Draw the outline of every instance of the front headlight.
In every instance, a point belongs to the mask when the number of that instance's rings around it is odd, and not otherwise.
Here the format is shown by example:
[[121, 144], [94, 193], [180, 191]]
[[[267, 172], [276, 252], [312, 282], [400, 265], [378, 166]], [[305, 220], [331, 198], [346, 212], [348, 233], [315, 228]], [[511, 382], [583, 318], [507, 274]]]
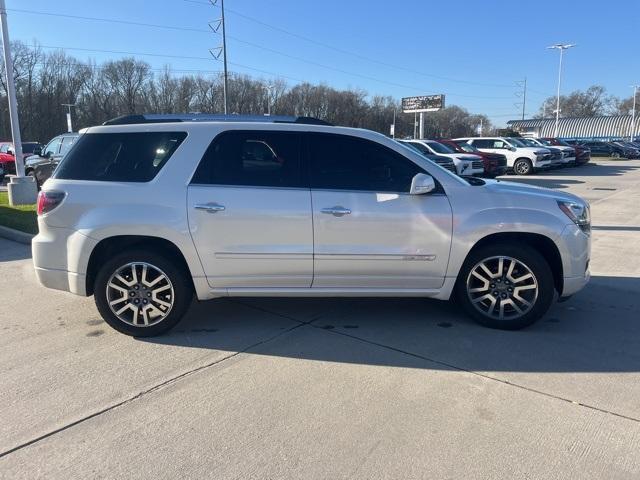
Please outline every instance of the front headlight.
[[590, 232], [591, 221], [590, 216], [590, 209], [588, 204], [575, 202], [558, 200], [557, 203], [560, 209], [578, 226], [586, 233]]

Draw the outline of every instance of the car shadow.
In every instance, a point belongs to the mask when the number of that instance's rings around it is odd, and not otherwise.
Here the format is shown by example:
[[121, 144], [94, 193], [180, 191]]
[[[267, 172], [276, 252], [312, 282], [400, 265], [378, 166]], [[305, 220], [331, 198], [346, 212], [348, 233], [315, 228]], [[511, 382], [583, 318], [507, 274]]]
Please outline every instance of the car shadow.
[[[276, 298], [266, 299], [249, 298], [217, 300], [195, 304], [183, 322], [173, 331], [163, 336], [138, 340], [157, 344], [221, 350], [233, 352], [246, 351], [251, 354], [289, 357], [301, 359], [414, 368], [454, 369], [495, 372], [640, 372], [640, 278], [594, 277], [585, 289], [566, 302], [554, 304], [546, 316], [532, 327], [519, 331], [492, 330], [476, 324], [451, 303], [417, 298], [295, 299]], [[247, 325], [255, 324], [254, 315], [273, 315], [291, 320], [290, 328], [284, 328], [245, 351], [237, 335], [225, 335], [225, 329], [230, 327], [227, 319], [211, 317], [208, 311], [215, 302], [229, 302], [232, 308], [248, 310]], [[354, 353], [358, 344], [373, 346], [375, 354]], [[318, 342], [326, 344], [327, 338], [320, 335], [338, 335], [328, 338], [334, 348], [318, 347]]]

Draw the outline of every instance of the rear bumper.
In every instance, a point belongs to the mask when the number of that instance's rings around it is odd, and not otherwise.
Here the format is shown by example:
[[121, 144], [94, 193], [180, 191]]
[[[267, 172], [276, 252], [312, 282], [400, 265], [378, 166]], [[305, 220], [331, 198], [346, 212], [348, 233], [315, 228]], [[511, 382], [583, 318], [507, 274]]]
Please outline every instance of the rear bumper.
[[80, 274], [63, 270], [47, 269], [45, 268], [35, 267], [36, 276], [41, 285], [48, 288], [65, 291], [82, 296], [87, 296], [86, 287], [86, 277], [84, 274]]
[[32, 256], [37, 277], [43, 286], [54, 289], [68, 291], [75, 294], [86, 296], [86, 274], [90, 253], [98, 242], [95, 240], [72, 229], [51, 227], [46, 225], [40, 216], [39, 221], [39, 234], [32, 239]]

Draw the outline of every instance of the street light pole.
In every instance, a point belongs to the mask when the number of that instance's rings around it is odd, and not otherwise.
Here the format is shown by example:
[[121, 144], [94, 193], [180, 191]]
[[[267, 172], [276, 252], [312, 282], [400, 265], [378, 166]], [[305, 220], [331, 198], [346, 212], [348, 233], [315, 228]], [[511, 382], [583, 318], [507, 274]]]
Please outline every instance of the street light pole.
[[33, 177], [25, 177], [24, 161], [21, 141], [13, 66], [8, 29], [8, 24], [5, 0], [0, 0], [0, 28], [2, 31], [3, 52], [6, 72], [7, 90], [12, 137], [14, 148], [14, 158], [16, 169], [16, 175], [9, 176], [9, 182], [7, 186], [8, 193], [8, 197], [10, 205], [25, 205], [35, 203], [37, 195], [37, 188]]
[[69, 104], [63, 103], [62, 106], [66, 106], [68, 107], [67, 120], [67, 125], [68, 131], [69, 133], [73, 132], [72, 124], [71, 107], [75, 107], [75, 104]]
[[575, 46], [575, 44], [556, 44], [546, 48], [551, 49], [556, 49], [560, 51], [559, 68], [558, 74], [557, 95], [556, 110], [555, 131], [554, 136], [558, 138], [559, 132], [559, 124], [560, 102], [560, 94], [562, 73], [562, 69], [563, 53], [565, 52], [563, 51]]
[[5, 0], [0, 0], [0, 20], [2, 31], [3, 50], [6, 74], [7, 86], [7, 93], [12, 136], [14, 149], [16, 171], [17, 177], [24, 177], [24, 166], [21, 141], [19, 121], [17, 107], [17, 101], [15, 87], [13, 64], [11, 53]]
[[636, 103], [637, 91], [640, 85], [631, 85], [634, 90], [633, 96], [632, 111], [631, 127], [630, 138], [630, 142], [634, 142], [635, 126]]

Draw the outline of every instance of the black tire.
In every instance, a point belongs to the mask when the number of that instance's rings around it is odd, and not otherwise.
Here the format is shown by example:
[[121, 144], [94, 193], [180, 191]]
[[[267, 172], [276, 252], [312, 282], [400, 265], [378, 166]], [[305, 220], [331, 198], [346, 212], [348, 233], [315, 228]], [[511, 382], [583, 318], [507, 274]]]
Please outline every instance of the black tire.
[[612, 158], [618, 159], [621, 158], [621, 154], [618, 152], [612, 152], [611, 157]]
[[528, 159], [522, 158], [516, 160], [513, 167], [514, 173], [517, 175], [530, 175], [533, 171], [533, 167], [531, 161]]
[[[175, 326], [182, 318], [190, 306], [193, 296], [193, 287], [188, 272], [185, 272], [183, 267], [168, 259], [167, 255], [159, 251], [132, 250], [118, 254], [106, 261], [96, 276], [94, 287], [94, 297], [97, 308], [103, 319], [114, 329], [124, 334], [136, 337], [150, 337], [159, 335], [166, 332]], [[124, 266], [131, 263], [143, 263], [159, 269], [168, 278], [173, 289], [172, 296], [173, 303], [167, 316], [154, 324], [148, 326], [140, 325], [133, 325], [120, 319], [110, 307], [107, 289], [107, 284], [113, 275]]]
[[[542, 255], [535, 249], [527, 245], [514, 245], [505, 243], [485, 246], [472, 251], [461, 268], [456, 285], [455, 297], [457, 301], [470, 316], [479, 323], [490, 328], [509, 330], [518, 330], [531, 325], [541, 318], [549, 309], [555, 294], [554, 278], [550, 267]], [[533, 306], [523, 315], [517, 318], [507, 319], [498, 319], [485, 314], [472, 303], [468, 290], [467, 281], [471, 274], [472, 269], [479, 263], [487, 258], [506, 256], [524, 263], [532, 273], [538, 286], [537, 298], [531, 302]]]

